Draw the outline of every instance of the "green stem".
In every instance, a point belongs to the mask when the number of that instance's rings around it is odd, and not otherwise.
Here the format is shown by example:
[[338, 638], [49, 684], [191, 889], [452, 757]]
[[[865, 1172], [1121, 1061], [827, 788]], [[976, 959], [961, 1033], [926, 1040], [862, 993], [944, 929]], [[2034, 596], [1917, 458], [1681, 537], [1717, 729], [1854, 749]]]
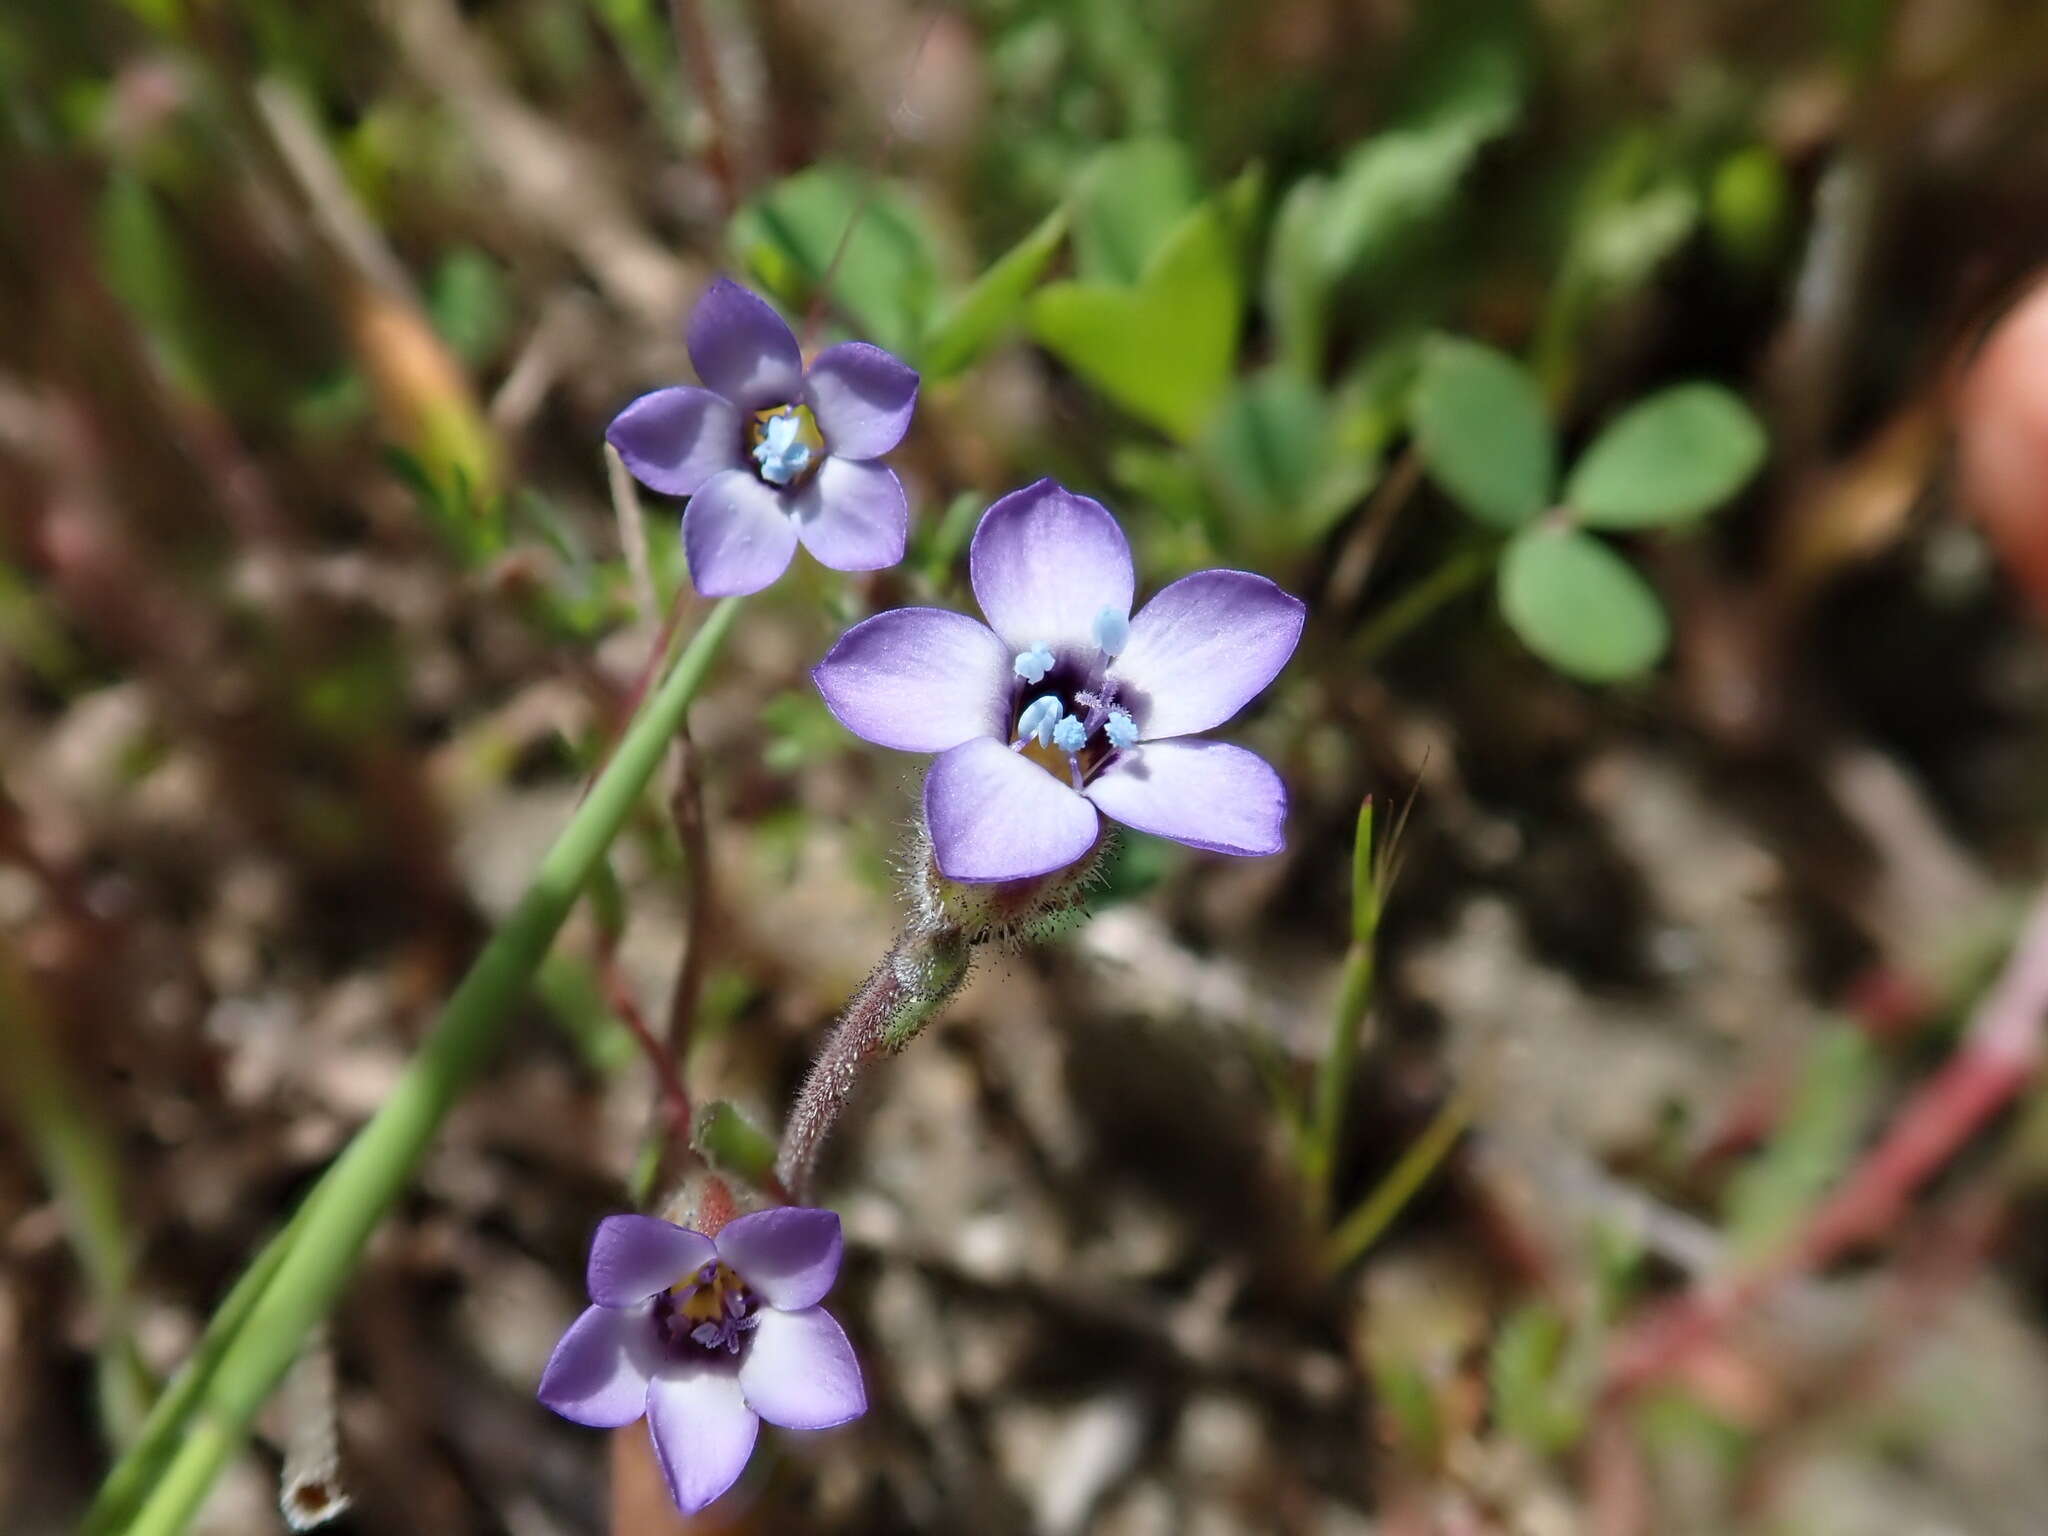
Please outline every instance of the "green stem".
[[134, 1346], [130, 1313], [131, 1253], [122, 1209], [116, 1158], [102, 1124], [88, 1112], [51, 1040], [51, 1025], [33, 986], [11, 950], [0, 945], [0, 1059], [8, 1063], [4, 1075], [16, 1115], [57, 1202], [92, 1293], [98, 1315], [98, 1373], [101, 1415], [115, 1445], [128, 1444], [139, 1430], [155, 1388]]
[[1375, 801], [1369, 796], [1362, 802], [1356, 824], [1351, 871], [1351, 936], [1332, 1019], [1330, 1041], [1317, 1068], [1302, 1144], [1302, 1170], [1307, 1189], [1312, 1226], [1320, 1229], [1327, 1220], [1333, 1193], [1336, 1159], [1363, 1026], [1371, 1003], [1376, 977], [1375, 947], [1381, 900], [1379, 869], [1374, 850]]
[[134, 1442], [103, 1483], [81, 1526], [81, 1536], [101, 1536], [120, 1527], [133, 1513], [148, 1486], [169, 1459], [215, 1369], [289, 1251], [300, 1219], [296, 1218], [262, 1249], [216, 1310], [196, 1347], [151, 1409]]
[[1472, 1105], [1461, 1091], [1446, 1100], [1418, 1139], [1403, 1154], [1392, 1170], [1337, 1228], [1325, 1249], [1325, 1265], [1333, 1273], [1348, 1266], [1371, 1246], [1415, 1196], [1454, 1147], [1469, 1121]]
[[245, 1438], [250, 1421], [294, 1361], [310, 1331], [329, 1311], [381, 1215], [403, 1190], [444, 1116], [496, 1046], [504, 1018], [520, 998], [582, 889], [622, 827], [661, 762], [737, 613], [736, 598], [718, 604], [630, 727], [571, 821], [548, 852], [525, 896], [487, 944], [388, 1099], [314, 1188], [296, 1219], [283, 1258], [198, 1394], [184, 1439], [127, 1529], [128, 1536], [174, 1536], [183, 1530], [225, 1463]]
[[1359, 631], [1353, 642], [1353, 654], [1361, 661], [1375, 661], [1403, 637], [1433, 616], [1438, 610], [1479, 583], [1497, 566], [1499, 550], [1494, 542], [1465, 546], [1378, 611], [1374, 618]]
[[1328, 1047], [1317, 1067], [1305, 1169], [1314, 1224], [1320, 1228], [1329, 1213], [1344, 1111], [1354, 1074], [1364, 1021], [1370, 1005], [1376, 969], [1371, 941], [1354, 942], [1346, 956]]

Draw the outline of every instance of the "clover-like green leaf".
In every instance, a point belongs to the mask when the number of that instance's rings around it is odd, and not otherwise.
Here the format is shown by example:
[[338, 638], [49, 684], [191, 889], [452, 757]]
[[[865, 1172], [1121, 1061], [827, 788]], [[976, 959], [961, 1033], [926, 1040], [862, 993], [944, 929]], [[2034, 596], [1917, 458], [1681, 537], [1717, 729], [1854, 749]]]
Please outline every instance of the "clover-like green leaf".
[[1762, 464], [1767, 447], [1763, 429], [1742, 401], [1720, 386], [1695, 382], [1666, 389], [1629, 408], [1600, 434], [1572, 469], [1564, 499], [1584, 524], [1595, 527], [1632, 528], [1673, 524], [1697, 517], [1733, 496]]
[[1426, 345], [1411, 408], [1417, 447], [1432, 478], [1477, 520], [1507, 532], [1526, 525], [1547, 507], [1556, 471], [1556, 441], [1534, 381], [1518, 363], [1493, 349], [1465, 339], [1438, 336]]
[[1656, 595], [1636, 571], [1602, 541], [1578, 529], [1538, 526], [1523, 531], [1508, 546], [1497, 579], [1504, 618], [1533, 653], [1563, 673], [1589, 683], [1614, 682], [1644, 674], [1661, 658], [1669, 639], [1668, 620]]

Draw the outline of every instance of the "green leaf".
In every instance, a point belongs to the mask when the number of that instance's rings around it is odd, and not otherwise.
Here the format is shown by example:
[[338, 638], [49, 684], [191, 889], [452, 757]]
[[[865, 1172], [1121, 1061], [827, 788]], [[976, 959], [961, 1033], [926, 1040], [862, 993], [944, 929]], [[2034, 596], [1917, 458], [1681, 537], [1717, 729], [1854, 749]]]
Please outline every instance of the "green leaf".
[[777, 1152], [776, 1141], [747, 1120], [737, 1108], [727, 1101], [717, 1100], [705, 1105], [698, 1116], [693, 1143], [714, 1167], [759, 1186], [765, 1184], [772, 1173]]
[[945, 378], [960, 373], [977, 361], [1021, 315], [1027, 298], [1056, 254], [1069, 226], [1066, 210], [1058, 208], [990, 267], [948, 309], [927, 335], [920, 356], [921, 368], [928, 377]]
[[1866, 1035], [1852, 1027], [1834, 1026], [1811, 1046], [1795, 1095], [1770, 1145], [1731, 1181], [1726, 1202], [1724, 1227], [1733, 1251], [1745, 1258], [1761, 1258], [1793, 1231], [1800, 1219], [1834, 1183], [1857, 1148], [1878, 1079], [1877, 1062]]
[[1350, 417], [1342, 421], [1322, 393], [1293, 369], [1275, 365], [1237, 383], [1204, 439], [1205, 456], [1253, 547], [1289, 549], [1318, 537], [1370, 487], [1376, 467], [1377, 444], [1360, 435]]
[[1325, 176], [1307, 176], [1293, 184], [1281, 198], [1270, 237], [1263, 288], [1264, 305], [1274, 329], [1281, 358], [1307, 378], [1316, 379], [1321, 373], [1327, 338], [1329, 281], [1325, 269], [1322, 244], [1329, 183]]
[[768, 699], [760, 708], [758, 719], [764, 738], [763, 763], [771, 772], [792, 773], [809, 763], [825, 760], [844, 748], [847, 736], [814, 688], [787, 690]]
[[[815, 166], [775, 184], [735, 214], [730, 231], [733, 248], [754, 280], [794, 312], [807, 306], [830, 274], [829, 301], [869, 340], [901, 355], [912, 351], [923, 334], [936, 291], [935, 241], [923, 219], [898, 189], [884, 182], [869, 186], [864, 176], [842, 166]], [[846, 249], [835, 270], [833, 264], [843, 239]]]
[[1339, 168], [1324, 200], [1320, 260], [1327, 279], [1384, 262], [1424, 225], [1451, 209], [1459, 183], [1483, 146], [1507, 130], [1520, 111], [1526, 83], [1519, 6], [1440, 3], [1427, 10], [1408, 70], [1408, 104], [1388, 129], [1356, 147]]
[[1559, 1389], [1558, 1375], [1566, 1337], [1564, 1320], [1550, 1307], [1533, 1304], [1520, 1307], [1505, 1320], [1495, 1338], [1489, 1362], [1489, 1380], [1493, 1413], [1503, 1433], [1542, 1454], [1553, 1454], [1569, 1445], [1582, 1428], [1582, 1415]]
[[490, 256], [472, 247], [459, 247], [444, 258], [432, 277], [425, 302], [434, 328], [464, 362], [474, 367], [488, 363], [503, 346], [511, 325], [512, 303], [502, 270]]
[[1241, 193], [1234, 187], [1191, 212], [1173, 229], [1134, 289], [1082, 281], [1051, 284], [1035, 295], [1031, 316], [1034, 335], [1067, 365], [1127, 411], [1185, 444], [1197, 435], [1213, 413], [1228, 383], [1236, 354], [1243, 298], [1239, 251]]
[[1707, 222], [1721, 250], [1740, 268], [1759, 273], [1783, 247], [1792, 229], [1794, 196], [1784, 165], [1771, 148], [1757, 143], [1729, 153], [1715, 169], [1707, 195]]
[[1518, 535], [1508, 546], [1499, 575], [1500, 602], [1506, 620], [1532, 652], [1565, 674], [1592, 684], [1617, 681], [1646, 673], [1660, 658], [1668, 642], [1668, 621], [1654, 592], [1630, 566], [1599, 539], [1572, 528], [1533, 527]]
[[1564, 498], [1587, 526], [1615, 528], [1646, 527], [1680, 522], [1701, 515], [1734, 495], [1762, 464], [1767, 447], [1763, 429], [1740, 399], [1719, 386], [1695, 383], [1671, 387], [1631, 407], [1601, 433], [1573, 469]]
[[1083, 281], [1130, 285], [1138, 283], [1163, 243], [1199, 200], [1199, 188], [1191, 155], [1179, 141], [1163, 138], [1139, 138], [1108, 145], [1093, 157], [1080, 176], [1076, 190], [1074, 234], [1077, 268]]
[[1467, 340], [1439, 336], [1426, 345], [1411, 409], [1419, 453], [1433, 478], [1477, 520], [1506, 532], [1527, 524], [1547, 507], [1556, 469], [1556, 443], [1534, 380], [1520, 365], [1497, 351]]

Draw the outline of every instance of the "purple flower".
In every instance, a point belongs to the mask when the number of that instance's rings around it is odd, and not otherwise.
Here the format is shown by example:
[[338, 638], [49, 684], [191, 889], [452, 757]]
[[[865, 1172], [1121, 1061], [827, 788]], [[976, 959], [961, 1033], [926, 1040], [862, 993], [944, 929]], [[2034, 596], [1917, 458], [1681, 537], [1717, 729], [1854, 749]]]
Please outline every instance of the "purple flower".
[[822, 564], [844, 571], [876, 570], [897, 564], [904, 552], [908, 517], [906, 494], [894, 473], [876, 461], [900, 442], [912, 417], [920, 380], [916, 372], [882, 349], [863, 342], [842, 342], [819, 353], [806, 372], [796, 337], [765, 300], [722, 278], [701, 297], [688, 322], [687, 346], [704, 388], [672, 387], [640, 396], [614, 419], [605, 434], [635, 477], [658, 493], [691, 498], [682, 524], [685, 550], [694, 584], [707, 597], [751, 593], [766, 587], [785, 570], [800, 540]]
[[938, 608], [910, 608], [881, 613], [847, 631], [812, 673], [830, 709], [853, 732], [884, 747], [938, 754], [924, 783], [924, 806], [939, 872], [957, 882], [1008, 881], [1048, 873], [1082, 858], [1100, 836], [1099, 813], [1129, 826], [1205, 849], [1240, 855], [1271, 854], [1283, 846], [1286, 790], [1271, 766], [1246, 749], [1192, 737], [1229, 720], [1273, 679], [1295, 650], [1306, 606], [1265, 578], [1241, 571], [1208, 570], [1174, 581], [1134, 615], [1131, 549], [1108, 509], [1047, 479], [999, 499], [981, 518], [970, 552], [971, 583], [988, 624]]
[[818, 1305], [837, 1277], [844, 1245], [837, 1215], [820, 1209], [781, 1206], [734, 1219], [714, 1238], [652, 1217], [618, 1214], [598, 1224], [586, 1271], [591, 1304], [559, 1340], [538, 1387], [539, 1400], [561, 1416], [592, 1427], [619, 1428], [646, 1415], [656, 1453], [676, 1505], [686, 1513], [701, 1509], [732, 1486], [750, 1457], [761, 1418], [790, 1429], [824, 1429], [862, 1415], [867, 1405], [860, 1369], [842, 1327]]

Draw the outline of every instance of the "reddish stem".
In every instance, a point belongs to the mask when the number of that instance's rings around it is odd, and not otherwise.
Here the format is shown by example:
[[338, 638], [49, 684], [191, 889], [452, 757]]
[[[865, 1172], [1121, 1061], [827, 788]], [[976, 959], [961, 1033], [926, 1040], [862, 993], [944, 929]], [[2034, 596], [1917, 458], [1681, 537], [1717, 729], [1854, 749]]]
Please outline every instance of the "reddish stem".
[[1824, 1267], [1852, 1245], [1893, 1225], [1922, 1185], [1994, 1117], [2029, 1081], [2039, 1060], [2044, 1014], [2048, 1014], [2048, 894], [2037, 902], [1996, 985], [1979, 1005], [1956, 1055], [1909, 1099], [1878, 1143], [1781, 1252], [1744, 1273], [1709, 1281], [1646, 1316], [1620, 1339], [1608, 1368], [1608, 1396], [1625, 1397], [1672, 1373], [1743, 1311], [1787, 1280]]
[[649, 1025], [613, 955], [606, 953], [600, 961], [601, 978], [609, 1005], [635, 1037], [656, 1076], [663, 1118], [670, 1141], [677, 1146], [688, 1146], [692, 1122], [692, 1105], [672, 1054]]

